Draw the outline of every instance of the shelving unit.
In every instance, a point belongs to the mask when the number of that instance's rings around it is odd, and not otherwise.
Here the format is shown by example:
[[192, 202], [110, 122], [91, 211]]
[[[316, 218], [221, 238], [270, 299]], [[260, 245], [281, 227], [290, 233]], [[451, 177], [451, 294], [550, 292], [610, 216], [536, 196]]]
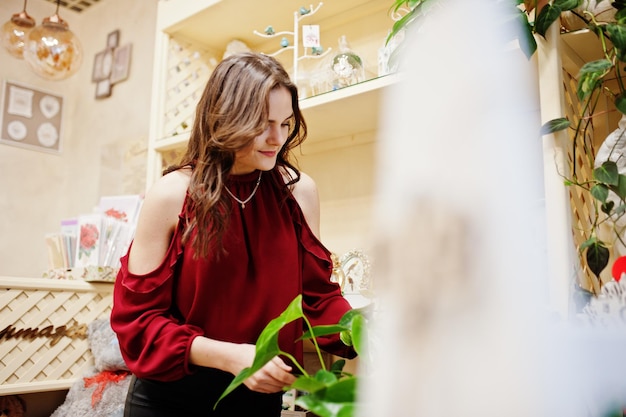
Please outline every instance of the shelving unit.
[[[308, 125], [309, 135], [297, 157], [300, 168], [315, 179], [319, 187], [322, 210], [322, 238], [329, 249], [340, 254], [356, 247], [366, 246], [370, 209], [374, 186], [373, 169], [380, 105], [385, 90], [399, 79], [396, 75], [377, 77], [377, 54], [394, 22], [388, 14], [390, 6], [389, 0], [325, 0], [323, 6], [305, 23], [320, 25], [322, 47], [336, 49], [339, 36], [346, 35], [351, 47], [364, 61], [367, 81], [341, 89], [301, 99], [300, 105]], [[212, 69], [220, 61], [229, 42], [236, 39], [242, 41], [253, 51], [269, 53], [276, 51], [280, 39], [260, 37], [253, 33], [271, 25], [277, 32], [292, 29], [294, 12], [302, 7], [313, 8], [319, 4], [297, 3], [292, 0], [277, 0], [270, 4], [240, 0], [167, 0], [159, 3], [157, 23], [152, 119], [148, 153], [148, 186], [161, 175], [162, 169], [182, 152], [188, 139], [196, 103]], [[313, 72], [327, 60], [302, 60], [302, 73]], [[289, 72], [293, 64], [292, 52], [287, 51], [276, 56]]]

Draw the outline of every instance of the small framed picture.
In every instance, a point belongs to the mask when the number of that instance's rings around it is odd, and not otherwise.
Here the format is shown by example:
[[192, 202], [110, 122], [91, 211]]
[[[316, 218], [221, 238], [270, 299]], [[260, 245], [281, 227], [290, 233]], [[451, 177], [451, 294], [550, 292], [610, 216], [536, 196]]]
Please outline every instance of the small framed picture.
[[113, 65], [114, 53], [113, 48], [108, 48], [96, 54], [94, 58], [94, 64], [92, 74], [92, 81], [97, 82], [101, 81], [110, 77]]
[[342, 287], [344, 294], [368, 294], [371, 289], [370, 278], [370, 266], [368, 258], [362, 250], [355, 249], [344, 254], [339, 260], [344, 277], [344, 281]]
[[129, 43], [118, 48], [114, 50], [113, 60], [113, 64], [110, 78], [111, 84], [115, 84], [128, 78], [129, 74], [130, 64], [131, 58], [132, 44]]
[[111, 48], [112, 49], [117, 48], [119, 44], [120, 34], [120, 30], [118, 29], [108, 34], [107, 39], [107, 48]]
[[103, 79], [105, 80], [98, 81], [96, 85], [96, 89], [95, 98], [97, 99], [101, 99], [106, 98], [111, 96], [112, 88], [110, 87], [112, 87], [111, 83], [109, 79]]
[[2, 85], [2, 100], [0, 100], [0, 144], [16, 146], [52, 153], [61, 153], [62, 146], [62, 129], [63, 97], [55, 93], [49, 92], [14, 81], [5, 80]]

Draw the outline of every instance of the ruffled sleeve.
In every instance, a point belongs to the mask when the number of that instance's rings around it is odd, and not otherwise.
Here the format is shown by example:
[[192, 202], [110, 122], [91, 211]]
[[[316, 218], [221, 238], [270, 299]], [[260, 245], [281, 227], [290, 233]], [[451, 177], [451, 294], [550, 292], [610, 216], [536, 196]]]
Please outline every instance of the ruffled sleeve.
[[174, 286], [174, 271], [177, 261], [182, 253], [179, 227], [173, 237], [172, 242], [161, 265], [153, 271], [144, 275], [132, 274], [128, 269], [128, 252], [121, 260], [121, 267], [115, 282], [111, 324], [118, 337], [122, 354], [127, 366], [137, 377], [163, 381], [176, 380], [192, 372], [189, 366], [189, 355], [191, 343], [195, 337], [203, 334], [202, 328], [184, 323], [172, 313]]
[[[310, 229], [298, 204], [292, 200], [295, 223], [302, 247], [302, 279], [303, 311], [313, 326], [337, 324], [343, 315], [352, 308], [344, 297], [338, 284], [331, 282], [330, 278], [332, 273], [332, 263], [329, 251], [317, 238]], [[347, 346], [340, 340], [339, 335], [336, 334], [318, 338], [318, 343], [323, 350], [329, 353], [346, 358], [353, 358], [357, 355], [352, 347]]]

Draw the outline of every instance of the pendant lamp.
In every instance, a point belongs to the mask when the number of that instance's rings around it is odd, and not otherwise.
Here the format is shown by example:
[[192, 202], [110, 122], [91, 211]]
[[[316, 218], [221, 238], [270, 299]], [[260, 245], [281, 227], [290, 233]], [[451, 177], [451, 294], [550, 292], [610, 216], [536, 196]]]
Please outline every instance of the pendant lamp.
[[12, 15], [11, 19], [2, 26], [1, 33], [1, 42], [3, 47], [13, 56], [19, 59], [23, 59], [23, 54], [25, 42], [29, 32], [35, 27], [36, 23], [34, 19], [26, 13], [27, 0], [24, 0], [24, 6], [22, 12]]
[[69, 25], [58, 15], [60, 0], [57, 0], [57, 6], [55, 14], [42, 20], [42, 24], [29, 31], [24, 50], [24, 58], [33, 71], [43, 78], [50, 80], [63, 80], [76, 73], [82, 62], [82, 47], [78, 39], [70, 29]]

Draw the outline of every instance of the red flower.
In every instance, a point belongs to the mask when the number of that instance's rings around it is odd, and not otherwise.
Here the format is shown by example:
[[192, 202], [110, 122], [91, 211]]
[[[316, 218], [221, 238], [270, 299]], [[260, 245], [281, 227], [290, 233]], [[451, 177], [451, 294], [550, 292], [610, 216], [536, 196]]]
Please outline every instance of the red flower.
[[105, 211], [105, 215], [112, 217], [117, 219], [126, 221], [127, 216], [125, 212], [116, 210], [117, 209], [111, 208]]
[[612, 269], [612, 275], [615, 280], [619, 282], [622, 276], [622, 274], [626, 273], [626, 256], [620, 256], [614, 263]]
[[97, 227], [93, 224], [85, 224], [81, 226], [80, 242], [80, 246], [86, 249], [89, 249], [95, 246], [99, 236], [99, 232]]

